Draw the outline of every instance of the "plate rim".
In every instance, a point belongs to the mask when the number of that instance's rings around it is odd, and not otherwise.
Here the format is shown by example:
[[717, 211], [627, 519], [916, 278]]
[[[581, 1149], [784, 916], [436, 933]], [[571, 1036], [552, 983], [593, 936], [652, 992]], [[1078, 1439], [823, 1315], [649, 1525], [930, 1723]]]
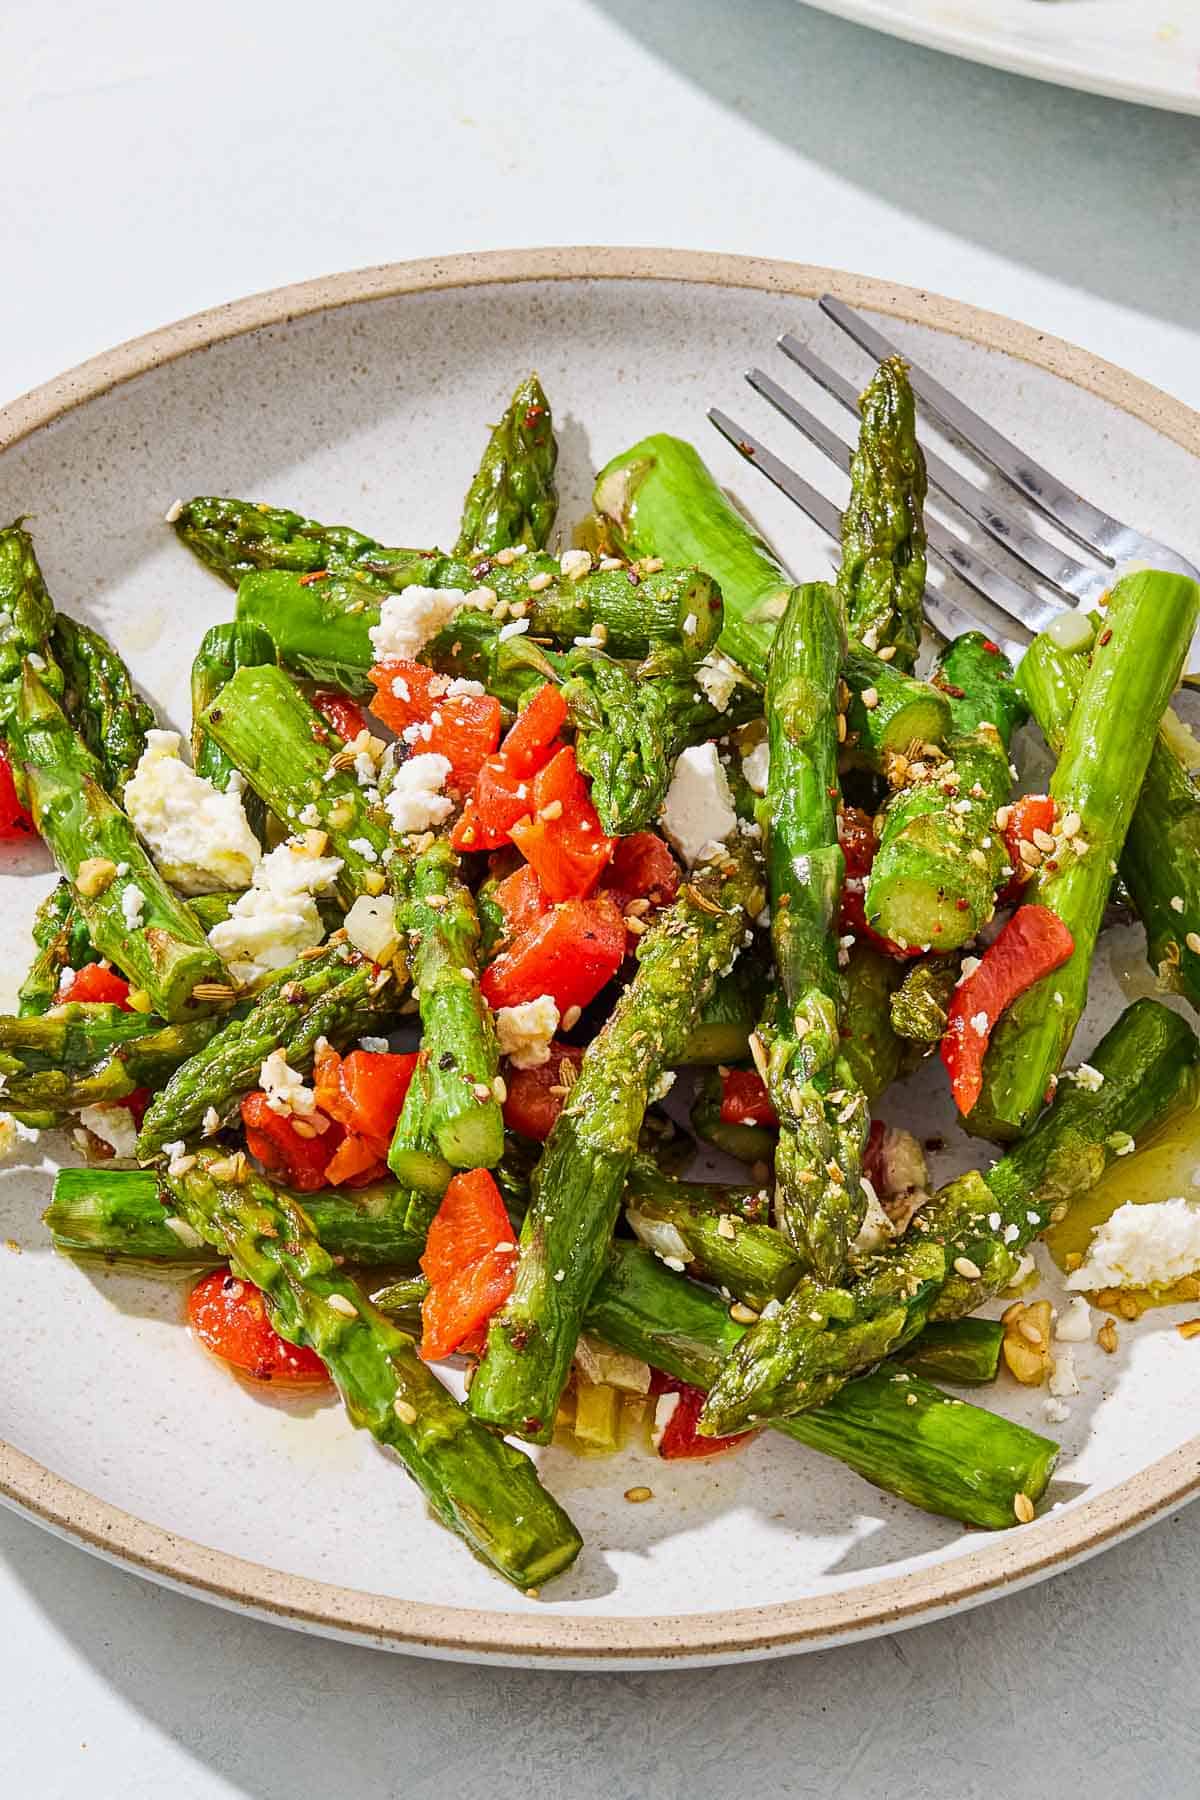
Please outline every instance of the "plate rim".
[[884, 9], [888, 0], [802, 0], [835, 17], [922, 47], [1009, 73], [1070, 89], [1186, 115], [1200, 114], [1200, 87], [1195, 92], [1151, 82], [1093, 72], [1056, 54], [1051, 46], [1044, 52], [1012, 46], [997, 39], [984, 27], [970, 24], [971, 38], [963, 37], [963, 27], [906, 17], [889, 17]]
[[[372, 1593], [277, 1570], [174, 1534], [88, 1492], [0, 1439], [0, 1500], [63, 1537], [129, 1569], [202, 1598], [284, 1625], [415, 1654], [560, 1667], [660, 1667], [785, 1654], [901, 1629], [995, 1597], [1067, 1568], [1173, 1511], [1200, 1491], [1199, 1434], [1106, 1492], [1028, 1527], [983, 1539], [980, 1546], [948, 1562], [770, 1606], [649, 1618], [509, 1612], [496, 1608], [461, 1608]], [[436, 291], [543, 281], [644, 281], [740, 288], [809, 300], [827, 291], [856, 306], [936, 329], [1042, 368], [1137, 418], [1200, 460], [1200, 414], [1145, 381], [1077, 346], [1005, 317], [926, 291], [819, 266], [701, 251], [635, 248], [574, 247], [477, 252], [369, 267], [265, 291], [200, 312], [105, 351], [0, 408], [0, 452], [139, 375], [226, 340], [348, 305]]]

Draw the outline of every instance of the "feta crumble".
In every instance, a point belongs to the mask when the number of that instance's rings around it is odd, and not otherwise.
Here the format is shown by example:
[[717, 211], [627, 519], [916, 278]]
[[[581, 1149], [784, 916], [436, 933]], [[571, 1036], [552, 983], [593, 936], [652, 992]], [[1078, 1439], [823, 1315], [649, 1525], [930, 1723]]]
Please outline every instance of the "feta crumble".
[[222, 793], [180, 759], [180, 734], [171, 731], [151, 730], [137, 768], [124, 789], [124, 808], [165, 878], [187, 895], [247, 887], [262, 857], [261, 846], [248, 825], [240, 793], [231, 788]]
[[562, 553], [560, 559], [560, 569], [563, 576], [573, 582], [579, 581], [590, 572], [592, 565], [591, 555], [584, 549], [571, 549]]
[[715, 842], [723, 842], [736, 829], [737, 819], [728, 782], [714, 742], [684, 749], [676, 761], [672, 778], [661, 813], [662, 825], [667, 838], [689, 867], [694, 867], [707, 847]]
[[234, 904], [231, 915], [210, 930], [209, 941], [238, 983], [248, 985], [296, 960], [301, 951], [321, 943], [326, 932], [313, 896], [329, 891], [342, 867], [341, 858], [307, 856], [287, 842], [263, 857], [254, 872], [250, 888]]
[[724, 713], [736, 688], [742, 680], [741, 670], [719, 651], [712, 651], [697, 665], [696, 676], [698, 683], [706, 698], [716, 711]]
[[1178, 1196], [1160, 1202], [1141, 1204], [1126, 1202], [1095, 1230], [1085, 1263], [1067, 1278], [1067, 1288], [1087, 1291], [1109, 1287], [1165, 1286], [1200, 1271], [1200, 1205]]
[[1076, 1374], [1073, 1351], [1068, 1349], [1060, 1352], [1053, 1363], [1048, 1381], [1049, 1392], [1052, 1397], [1062, 1399], [1077, 1395], [1080, 1391]]
[[130, 882], [122, 889], [121, 898], [122, 913], [126, 925], [131, 931], [140, 929], [144, 922], [144, 896], [137, 884]]
[[479, 605], [473, 595], [456, 588], [436, 589], [411, 584], [399, 592], [387, 596], [382, 604], [378, 624], [370, 628], [369, 635], [373, 651], [379, 661], [398, 659], [415, 660], [424, 646], [444, 628], [462, 608]]
[[453, 809], [453, 802], [442, 791], [452, 766], [446, 757], [432, 753], [421, 753], [410, 758], [398, 767], [385, 801], [386, 808], [396, 829], [403, 833], [423, 831], [445, 820]]
[[756, 794], [766, 795], [769, 772], [769, 746], [767, 740], [763, 739], [743, 758], [742, 773], [748, 784]]
[[289, 1064], [284, 1050], [277, 1048], [260, 1064], [259, 1085], [266, 1097], [269, 1108], [284, 1118], [294, 1114], [308, 1118], [316, 1111], [315, 1093], [305, 1083], [303, 1075]]
[[1058, 1341], [1075, 1343], [1088, 1341], [1091, 1333], [1090, 1307], [1082, 1295], [1076, 1295], [1060, 1314], [1055, 1322], [1053, 1335]]
[[364, 1052], [370, 1054], [387, 1054], [390, 1050], [389, 1038], [378, 1036], [368, 1035], [360, 1038], [358, 1047]]
[[83, 1108], [79, 1115], [81, 1125], [112, 1148], [115, 1158], [123, 1160], [135, 1159], [138, 1132], [133, 1116], [128, 1108], [122, 1105], [102, 1104]]
[[1064, 1078], [1073, 1080], [1078, 1087], [1087, 1092], [1096, 1092], [1103, 1086], [1105, 1078], [1102, 1072], [1085, 1062], [1080, 1064], [1074, 1071], [1063, 1071]]
[[501, 1054], [508, 1057], [515, 1068], [530, 1069], [542, 1066], [550, 1060], [550, 1045], [560, 1021], [559, 1008], [551, 995], [543, 994], [528, 1002], [499, 1008], [494, 1016]]

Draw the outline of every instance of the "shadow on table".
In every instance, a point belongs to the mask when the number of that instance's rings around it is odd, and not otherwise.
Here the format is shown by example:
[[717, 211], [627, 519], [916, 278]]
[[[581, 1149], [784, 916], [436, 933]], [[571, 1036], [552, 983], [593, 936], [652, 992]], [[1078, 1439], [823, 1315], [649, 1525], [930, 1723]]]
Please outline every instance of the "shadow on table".
[[[764, 1783], [777, 1794], [866, 1800], [961, 1800], [998, 1792], [1044, 1794], [1055, 1769], [1091, 1775], [1102, 1757], [1104, 1791], [1139, 1793], [1156, 1769], [1155, 1792], [1169, 1797], [1194, 1791], [1184, 1754], [1194, 1682], [1191, 1646], [1200, 1617], [1195, 1584], [1182, 1577], [1200, 1558], [1200, 1508], [1192, 1510], [1042, 1587], [904, 1634], [795, 1660], [656, 1674], [589, 1675], [479, 1668], [393, 1656], [311, 1638], [231, 1615], [144, 1582], [68, 1548], [24, 1521], [0, 1512], [0, 1554], [64, 1643], [63, 1670], [84, 1661], [145, 1730], [105, 1717], [110, 1749], [125, 1758], [130, 1792], [240, 1793], [258, 1800], [322, 1800], [330, 1793], [411, 1800], [535, 1800], [569, 1794], [573, 1800], [700, 1800]], [[157, 1739], [175, 1741], [196, 1766], [195, 1786], [162, 1786], [169, 1752]], [[91, 1680], [78, 1673], [59, 1698], [61, 1732], [74, 1736], [76, 1698]], [[79, 1769], [95, 1781], [101, 1744], [94, 1741]]]
[[[749, 0], [735, 8], [723, 0], [591, 0], [595, 6], [664, 63], [772, 137], [899, 209], [894, 231], [903, 234], [906, 214], [1109, 300], [1189, 326], [1195, 321], [1195, 197], [1200, 176], [1200, 119], [1094, 96], [993, 70], [821, 14], [792, 0]], [[778, 194], [780, 213], [794, 213], [797, 260], [804, 260], [806, 196], [801, 192]], [[860, 264], [885, 274], [895, 259], [885, 239]], [[748, 190], [757, 180], [752, 160], [743, 171]]]

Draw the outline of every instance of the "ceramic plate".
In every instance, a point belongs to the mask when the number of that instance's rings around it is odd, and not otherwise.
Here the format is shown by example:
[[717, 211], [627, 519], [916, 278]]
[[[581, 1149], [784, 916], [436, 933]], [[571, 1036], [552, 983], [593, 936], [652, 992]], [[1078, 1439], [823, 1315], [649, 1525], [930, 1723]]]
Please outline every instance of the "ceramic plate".
[[[1193, 1407], [1198, 1354], [1163, 1312], [1124, 1332], [1116, 1357], [1083, 1347], [1082, 1394], [1061, 1434], [1065, 1454], [1043, 1518], [998, 1536], [967, 1532], [876, 1493], [843, 1468], [780, 1440], [707, 1464], [663, 1464], [637, 1452], [598, 1462], [547, 1453], [545, 1473], [582, 1528], [588, 1546], [576, 1568], [539, 1602], [511, 1593], [429, 1519], [417, 1491], [333, 1405], [264, 1402], [197, 1351], [180, 1325], [182, 1289], [150, 1278], [87, 1270], [51, 1256], [38, 1217], [66, 1142], [45, 1138], [28, 1166], [0, 1174], [0, 1315], [5, 1321], [0, 1433], [0, 1495], [73, 1541], [198, 1595], [300, 1627], [398, 1649], [466, 1658], [581, 1666], [648, 1666], [798, 1650], [914, 1623], [1045, 1576], [1183, 1502], [1200, 1479]], [[591, 471], [635, 436], [659, 428], [691, 436], [805, 574], [826, 568], [821, 541], [705, 424], [711, 401], [747, 418], [837, 497], [837, 484], [740, 384], [783, 327], [809, 335], [857, 378], [867, 366], [818, 313], [813, 297], [828, 288], [889, 321], [904, 344], [1097, 501], [1196, 556], [1200, 546], [1200, 418], [1126, 374], [1030, 329], [929, 296], [815, 268], [676, 253], [578, 250], [490, 254], [350, 274], [238, 303], [125, 346], [57, 380], [0, 413], [0, 517], [31, 514], [52, 593], [114, 636], [163, 714], [186, 728], [188, 664], [203, 628], [229, 612], [230, 594], [181, 551], [161, 520], [175, 496], [214, 491], [249, 495], [364, 526], [390, 542], [446, 542], [484, 431], [519, 376], [536, 365], [553, 399], [562, 440], [564, 520], [585, 509]], [[10, 994], [27, 957], [27, 919], [51, 875], [36, 851], [3, 866], [0, 955]], [[1079, 1042], [1089, 1047], [1122, 998], [1112, 964], [1139, 965], [1129, 933], [1101, 954], [1096, 997]], [[949, 1127], [943, 1102], [890, 1094], [883, 1113], [931, 1132]], [[1002, 1382], [987, 1400], [1037, 1427], [1041, 1397]], [[621, 1496], [635, 1482], [653, 1487], [653, 1504], [627, 1505]]]
[[1067, 86], [1183, 112], [1200, 112], [1200, 5], [1197, 0], [1165, 0], [1159, 5], [1146, 5], [1143, 0], [937, 0], [809, 0], [823, 10], [925, 46], [1007, 70]]

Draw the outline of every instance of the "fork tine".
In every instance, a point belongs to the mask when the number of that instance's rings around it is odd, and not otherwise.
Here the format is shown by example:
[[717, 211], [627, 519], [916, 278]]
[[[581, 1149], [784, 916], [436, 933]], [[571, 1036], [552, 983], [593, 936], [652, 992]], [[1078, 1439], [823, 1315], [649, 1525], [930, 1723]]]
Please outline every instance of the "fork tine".
[[1131, 547], [1136, 533], [1072, 491], [968, 407], [852, 309], [830, 294], [822, 295], [819, 306], [850, 337], [877, 359], [904, 354], [913, 388], [928, 407], [1073, 538], [1112, 564]]
[[[929, 483], [978, 524], [992, 538], [1064, 595], [1068, 602], [1099, 596], [1110, 583], [1111, 576], [1084, 564], [1030, 530], [1016, 514], [1006, 510], [935, 453], [924, 451]], [[853, 385], [792, 333], [779, 337], [778, 347], [857, 418], [859, 414], [858, 398]], [[797, 418], [792, 421], [807, 429]]]
[[927, 588], [924, 603], [924, 612], [929, 623], [948, 641], [970, 631], [982, 630], [998, 646], [1014, 665], [1019, 662], [1028, 646], [1024, 641], [995, 634], [988, 622], [970, 614], [944, 593]]
[[[925, 522], [929, 549], [943, 565], [953, 568], [965, 583], [1033, 634], [1045, 628], [1061, 608], [1047, 602], [986, 561], [962, 540], [932, 520]], [[842, 439], [763, 371], [755, 368], [745, 375], [749, 384], [794, 424], [844, 472], [850, 467], [850, 448]], [[816, 516], [811, 504], [813, 497], [828, 509], [828, 502], [761, 446], [757, 446], [752, 460], [832, 536], [840, 539], [840, 514], [830, 508], [836, 525]], [[786, 481], [766, 467], [767, 457], [788, 477]], [[742, 432], [741, 439], [726, 432], [739, 449], [742, 441], [751, 442]], [[806, 495], [801, 499], [791, 485], [799, 482]], [[730, 421], [731, 431], [736, 434], [739, 428]]]
[[713, 408], [707, 413], [710, 421], [744, 458], [759, 470], [806, 514], [834, 543], [840, 542], [841, 516], [837, 507], [721, 410]]

